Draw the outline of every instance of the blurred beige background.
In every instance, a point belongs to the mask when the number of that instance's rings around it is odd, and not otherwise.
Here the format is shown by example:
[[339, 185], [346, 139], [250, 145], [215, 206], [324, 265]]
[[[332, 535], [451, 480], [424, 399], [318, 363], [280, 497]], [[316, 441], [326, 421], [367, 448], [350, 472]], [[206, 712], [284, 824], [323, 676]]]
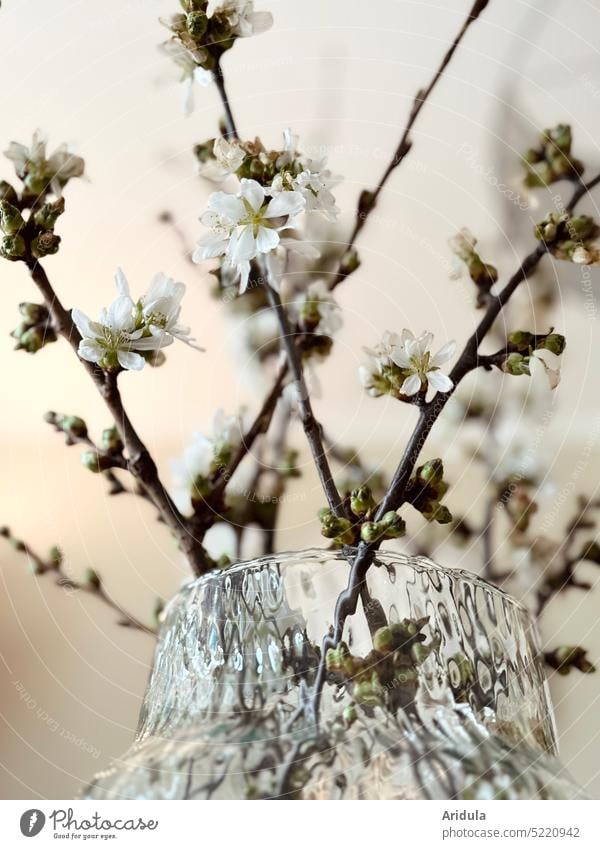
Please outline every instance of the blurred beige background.
[[[179, 454], [194, 431], [208, 426], [216, 406], [233, 411], [242, 403], [257, 404], [249, 383], [251, 364], [232, 360], [237, 334], [220, 302], [210, 298], [208, 268], [189, 265], [176, 235], [157, 219], [163, 209], [173, 211], [190, 247], [210, 188], [194, 175], [191, 145], [214, 134], [219, 111], [215, 90], [198, 90], [196, 113], [185, 119], [175, 72], [155, 47], [166, 35], [156, 18], [177, 9], [177, 0], [104, 0], [103, 4], [69, 0], [5, 0], [0, 11], [0, 145], [28, 140], [38, 125], [48, 132], [51, 147], [68, 140], [86, 160], [89, 178], [67, 188], [67, 214], [61, 220], [62, 250], [45, 264], [64, 302], [94, 314], [112, 298], [114, 269], [121, 264], [137, 293], [159, 269], [189, 283], [185, 315], [208, 354], [173, 345], [166, 368], [123, 377], [123, 390], [132, 416], [169, 479], [168, 459]], [[394, 176], [361, 240], [362, 268], [338, 291], [347, 319], [333, 356], [319, 371], [325, 397], [315, 403], [319, 417], [341, 442], [360, 446], [367, 458], [391, 470], [413, 422], [413, 410], [364, 396], [355, 377], [363, 346], [375, 343], [384, 329], [430, 328], [440, 340], [465, 338], [478, 318], [467, 282], [449, 280], [447, 239], [464, 224], [479, 235], [483, 252], [506, 280], [530, 245], [535, 209], [522, 209], [495, 188], [498, 181], [518, 189], [518, 153], [533, 141], [537, 128], [565, 121], [574, 126], [576, 153], [594, 174], [600, 167], [600, 64], [594, 38], [600, 23], [600, 2], [492, 0], [418, 121], [411, 157]], [[468, 8], [468, 0], [362, 3], [357, 0], [259, 0], [256, 6], [274, 12], [273, 31], [238, 44], [223, 62], [240, 131], [277, 147], [283, 127], [292, 126], [310, 152], [327, 151], [332, 170], [345, 177], [337, 192], [343, 225], [349, 228], [358, 191], [375, 183], [395, 147], [414, 93], [427, 81]], [[132, 739], [152, 652], [151, 638], [115, 627], [112, 615], [95, 600], [66, 594], [46, 580], [31, 577], [21, 556], [0, 547], [0, 796], [70, 798], [87, 778], [123, 752]], [[129, 498], [108, 499], [103, 482], [83, 470], [77, 455], [41, 419], [47, 409], [81, 414], [96, 431], [108, 423], [99, 399], [68, 347], [59, 342], [33, 357], [13, 352], [9, 333], [17, 323], [17, 302], [36, 298], [23, 267], [3, 262], [0, 271], [0, 350], [3, 384], [0, 430], [0, 520], [41, 550], [58, 543], [66, 550], [68, 568], [75, 577], [94, 565], [118, 600], [148, 620], [156, 596], [170, 597], [187, 574], [176, 550], [147, 507]], [[553, 414], [538, 446], [554, 483], [556, 516], [567, 515], [576, 491], [595, 492], [600, 465], [597, 301], [600, 271], [585, 290], [580, 275], [562, 267], [554, 323], [570, 340]], [[551, 679], [564, 762], [592, 796], [600, 797], [600, 675]], [[544, 642], [580, 641], [599, 659], [598, 588], [585, 596], [573, 592], [551, 607], [543, 621]], [[322, 499], [309, 466], [283, 511], [282, 549], [321, 543], [314, 514]], [[431, 450], [448, 449], [454, 504], [482, 511], [481, 495], [446, 430], [433, 437]], [[556, 270], [546, 259], [537, 279], [552, 282]], [[477, 565], [455, 551], [452, 562], [472, 569]], [[4, 162], [0, 174], [10, 180], [10, 162]]]

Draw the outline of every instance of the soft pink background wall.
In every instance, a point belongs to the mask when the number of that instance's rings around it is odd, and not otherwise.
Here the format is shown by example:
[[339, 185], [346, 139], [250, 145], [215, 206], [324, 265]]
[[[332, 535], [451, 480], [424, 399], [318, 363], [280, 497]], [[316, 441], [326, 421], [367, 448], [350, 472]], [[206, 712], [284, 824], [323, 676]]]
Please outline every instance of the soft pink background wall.
[[[65, 303], [94, 313], [112, 297], [112, 275], [119, 264], [139, 291], [159, 269], [189, 283], [186, 314], [208, 354], [173, 347], [167, 368], [124, 377], [124, 392], [132, 415], [165, 471], [194, 431], [208, 426], [214, 408], [257, 402], [247, 380], [249, 363], [234, 363], [235, 333], [220, 302], [210, 299], [208, 269], [189, 266], [173, 233], [157, 222], [158, 212], [172, 209], [191, 245], [209, 188], [194, 176], [191, 145], [213, 134], [219, 110], [214, 90], [199, 91], [196, 114], [184, 119], [174, 72], [155, 46], [165, 35], [156, 18], [176, 9], [176, 0], [107, 0], [100, 4], [59, 0], [6, 0], [0, 12], [0, 144], [29, 139], [37, 125], [48, 131], [51, 146], [68, 139], [86, 159], [89, 179], [68, 187], [68, 211], [59, 224], [64, 246], [46, 265]], [[419, 121], [410, 158], [392, 180], [361, 241], [363, 266], [338, 292], [347, 316], [334, 356], [320, 371], [325, 398], [317, 402], [318, 415], [341, 441], [361, 446], [367, 456], [392, 467], [411, 425], [413, 412], [362, 395], [355, 375], [361, 346], [374, 343], [384, 328], [428, 327], [441, 338], [465, 338], [476, 318], [465, 283], [449, 281], [447, 238], [463, 224], [472, 227], [506, 279], [529, 243], [532, 212], [522, 212], [493, 186], [493, 177], [512, 185], [518, 178], [517, 152], [529, 144], [537, 127], [564, 120], [574, 124], [577, 154], [599, 168], [600, 63], [590, 35], [599, 30], [599, 3], [492, 1]], [[346, 176], [337, 193], [348, 226], [359, 189], [374, 183], [395, 146], [414, 93], [428, 78], [467, 9], [467, 1], [383, 0], [379, 3], [264, 0], [257, 7], [272, 9], [276, 25], [269, 34], [239, 44], [224, 62], [239, 128], [276, 146], [283, 128], [291, 125], [311, 151], [327, 150], [334, 171]], [[23, 559], [5, 547], [0, 550], [0, 794], [6, 797], [71, 797], [90, 775], [122, 753], [132, 738], [152, 652], [151, 639], [113, 626], [113, 617], [94, 600], [72, 596], [27, 574]], [[17, 322], [16, 303], [36, 296], [21, 266], [2, 263], [0, 282], [0, 356], [3, 384], [0, 430], [0, 519], [40, 548], [63, 545], [74, 576], [93, 564], [119, 600], [147, 618], [156, 596], [170, 596], [187, 574], [175, 549], [143, 503], [106, 497], [103, 484], [80, 467], [77, 449], [67, 449], [40, 419], [47, 409], [80, 413], [97, 429], [108, 424], [101, 405], [69, 349], [58, 343], [34, 358], [13, 352], [8, 334]], [[583, 473], [573, 474], [598, 419], [598, 329], [576, 275], [561, 272], [561, 296], [554, 320], [570, 340], [555, 414], [540, 446], [568, 509], [571, 484], [592, 494], [597, 483], [600, 453], [593, 437]], [[596, 798], [600, 792], [598, 762], [600, 677], [552, 680], [564, 761]], [[545, 640], [582, 640], [599, 657], [598, 591], [552, 606], [543, 623]], [[283, 510], [282, 549], [320, 543], [314, 515], [322, 497], [308, 466], [305, 478]], [[468, 504], [478, 511], [479, 490], [454, 457], [455, 505]], [[540, 275], [554, 275], [546, 263]]]

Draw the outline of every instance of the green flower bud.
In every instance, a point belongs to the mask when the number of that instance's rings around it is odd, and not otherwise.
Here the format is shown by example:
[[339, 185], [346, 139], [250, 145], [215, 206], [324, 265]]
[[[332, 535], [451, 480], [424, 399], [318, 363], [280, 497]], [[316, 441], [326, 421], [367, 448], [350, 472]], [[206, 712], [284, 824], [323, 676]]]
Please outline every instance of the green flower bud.
[[57, 338], [53, 329], [39, 325], [35, 325], [24, 330], [18, 337], [18, 343], [15, 347], [19, 350], [24, 350], [28, 353], [35, 354], [47, 344], [51, 342], [55, 342]]
[[6, 235], [0, 244], [0, 255], [6, 259], [13, 261], [21, 259], [26, 253], [26, 245], [24, 239], [19, 235]]
[[30, 325], [43, 323], [49, 321], [49, 315], [48, 311], [44, 305], [26, 302], [22, 302], [17, 309]]
[[124, 446], [116, 427], [112, 426], [103, 430], [101, 437], [101, 446], [104, 451], [111, 454], [118, 454], [122, 453]]
[[87, 426], [84, 420], [77, 416], [64, 416], [60, 422], [60, 425], [65, 434], [78, 439], [82, 438], [85, 439], [88, 433]]
[[352, 532], [352, 525], [348, 519], [336, 517], [329, 508], [322, 508], [318, 514], [321, 525], [321, 534], [326, 538], [337, 540], [342, 543], [351, 544], [354, 540], [354, 536]]
[[361, 263], [357, 251], [353, 247], [353, 249], [346, 251], [343, 255], [341, 259], [339, 268], [340, 274], [346, 276], [351, 274], [359, 268]]
[[0, 201], [0, 228], [6, 235], [11, 236], [16, 234], [24, 227], [25, 223], [20, 211], [16, 207], [4, 200]]
[[575, 241], [582, 242], [594, 236], [597, 230], [597, 226], [593, 218], [587, 215], [580, 215], [569, 219], [567, 223], [567, 228], [570, 238]]
[[87, 450], [81, 453], [81, 461], [85, 468], [96, 474], [103, 471], [101, 458], [97, 451], [93, 450]]
[[371, 490], [367, 485], [363, 485], [351, 491], [350, 502], [350, 506], [353, 513], [357, 516], [363, 516], [366, 514], [376, 506]]
[[41, 258], [45, 256], [56, 254], [58, 252], [61, 240], [61, 237], [48, 230], [41, 233], [34, 238], [31, 243], [31, 253], [37, 258]]
[[192, 11], [187, 14], [186, 21], [186, 26], [188, 34], [195, 40], [200, 39], [206, 32], [208, 24], [208, 18], [204, 11]]
[[443, 479], [444, 472], [443, 461], [438, 457], [427, 462], [417, 470], [417, 477], [429, 484], [434, 485], [440, 483]]
[[515, 352], [510, 354], [509, 355], [502, 365], [502, 370], [507, 373], [515, 376], [524, 375], [530, 375], [528, 363], [530, 359], [524, 357], [520, 354]]
[[545, 130], [542, 136], [542, 143], [549, 141], [561, 151], [568, 154], [571, 151], [572, 139], [571, 126], [564, 124], [560, 124], [553, 128]]
[[382, 518], [380, 523], [384, 528], [384, 539], [390, 539], [399, 538], [405, 534], [406, 528], [404, 520], [394, 511], [388, 511]]
[[533, 343], [534, 338], [532, 333], [524, 331], [517, 331], [509, 335], [508, 340], [509, 344], [515, 347], [520, 351], [529, 351]]
[[564, 336], [556, 333], [550, 333], [543, 341], [539, 347], [550, 351], [559, 357], [564, 352], [566, 345], [566, 340]]
[[381, 627], [373, 635], [372, 641], [374, 650], [379, 653], [384, 655], [390, 653], [393, 649], [395, 641], [392, 629], [388, 626]]
[[379, 524], [381, 523], [371, 522], [362, 523], [361, 530], [361, 539], [366, 543], [374, 543], [383, 538], [386, 529]]
[[99, 576], [95, 570], [91, 568], [87, 568], [85, 575], [85, 582], [96, 590], [100, 588], [101, 584], [101, 580]]
[[53, 230], [59, 216], [63, 214], [65, 209], [65, 201], [62, 197], [54, 201], [45, 203], [34, 215], [34, 223], [42, 230]]
[[0, 180], [0, 201], [6, 201], [11, 204], [15, 204], [18, 200], [18, 195], [16, 191], [11, 184], [4, 180]]

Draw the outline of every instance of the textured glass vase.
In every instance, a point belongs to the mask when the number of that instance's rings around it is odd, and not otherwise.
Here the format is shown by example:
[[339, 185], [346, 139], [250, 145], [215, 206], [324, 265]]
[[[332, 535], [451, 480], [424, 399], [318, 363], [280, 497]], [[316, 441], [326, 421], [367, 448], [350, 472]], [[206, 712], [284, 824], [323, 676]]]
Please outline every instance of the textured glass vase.
[[114, 768], [95, 777], [85, 791], [86, 798], [138, 798], [151, 799], [262, 798], [491, 799], [578, 798], [582, 793], [558, 764], [552, 711], [534, 627], [528, 612], [507, 595], [469, 573], [443, 569], [427, 559], [380, 552], [369, 571], [359, 610], [346, 623], [343, 644], [329, 654], [327, 679], [322, 692], [318, 724], [299, 708], [310, 696], [322, 640], [332, 624], [335, 600], [348, 581], [349, 561], [339, 552], [312, 550], [257, 559], [198, 579], [181, 590], [166, 609], [135, 744]]

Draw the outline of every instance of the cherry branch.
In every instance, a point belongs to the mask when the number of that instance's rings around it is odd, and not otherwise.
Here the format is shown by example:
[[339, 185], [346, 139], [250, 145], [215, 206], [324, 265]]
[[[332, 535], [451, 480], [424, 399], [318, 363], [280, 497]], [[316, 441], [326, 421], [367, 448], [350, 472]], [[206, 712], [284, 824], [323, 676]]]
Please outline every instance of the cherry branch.
[[25, 555], [32, 566], [35, 575], [53, 574], [57, 585], [68, 590], [74, 590], [92, 595], [99, 599], [107, 606], [121, 617], [118, 623], [120, 626], [133, 628], [148, 634], [156, 635], [156, 629], [146, 625], [129, 613], [108, 595], [100, 578], [95, 571], [90, 570], [88, 579], [85, 583], [77, 581], [69, 577], [63, 569], [63, 559], [59, 549], [53, 548], [48, 558], [43, 558], [28, 544], [22, 540], [14, 537], [8, 527], [1, 527], [0, 533], [13, 547], [17, 551]]
[[69, 313], [64, 307], [56, 294], [42, 265], [30, 255], [25, 260], [32, 278], [39, 289], [57, 332], [67, 340], [95, 385], [111, 414], [120, 437], [127, 453], [127, 469], [142, 487], [177, 540], [182, 550], [186, 555], [194, 572], [200, 574], [212, 567], [212, 562], [199, 540], [195, 538], [186, 519], [178, 510], [161, 482], [155, 462], [126, 413], [118, 386], [118, 374], [104, 370], [78, 357], [78, 348], [81, 337]]
[[427, 87], [418, 91], [414, 98], [409, 116], [400, 140], [392, 158], [382, 175], [374, 191], [365, 190], [361, 194], [357, 207], [355, 223], [341, 260], [329, 288], [334, 289], [356, 269], [356, 263], [348, 265], [345, 261], [345, 256], [354, 249], [355, 244], [391, 175], [402, 162], [412, 147], [410, 134], [419, 115], [442, 76], [471, 25], [475, 22], [488, 5], [489, 0], [475, 0], [472, 7], [461, 28], [443, 58]]

